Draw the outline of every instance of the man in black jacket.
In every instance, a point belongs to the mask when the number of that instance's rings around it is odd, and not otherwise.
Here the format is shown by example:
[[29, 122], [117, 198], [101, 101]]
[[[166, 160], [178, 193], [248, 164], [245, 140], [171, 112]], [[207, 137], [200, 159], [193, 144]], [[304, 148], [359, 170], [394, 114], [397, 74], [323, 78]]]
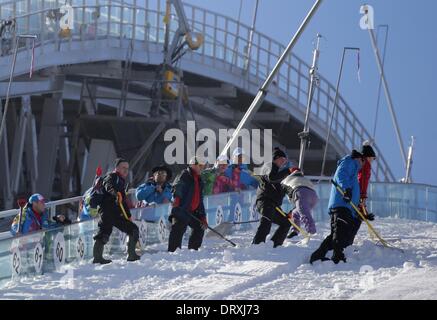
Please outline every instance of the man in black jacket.
[[195, 157], [190, 160], [189, 167], [182, 171], [175, 180], [173, 187], [173, 207], [169, 219], [172, 225], [169, 237], [168, 252], [174, 252], [177, 248], [181, 248], [183, 236], [188, 226], [190, 226], [192, 230], [189, 240], [188, 249], [198, 250], [202, 244], [204, 233], [208, 226], [203, 200], [203, 183], [200, 176], [202, 170], [205, 164], [199, 159]]
[[291, 225], [287, 218], [281, 215], [275, 208], [281, 206], [285, 195], [285, 190], [281, 185], [281, 181], [290, 174], [290, 164], [285, 153], [278, 148], [275, 148], [273, 154], [273, 162], [265, 164], [262, 170], [261, 180], [257, 190], [256, 208], [262, 216], [257, 232], [253, 240], [253, 244], [258, 244], [265, 241], [267, 236], [270, 233], [272, 222], [280, 226], [278, 228], [271, 239], [273, 242], [275, 247], [282, 245], [286, 237]]
[[128, 251], [128, 256], [127, 261], [135, 261], [141, 259], [134, 251], [139, 238], [139, 230], [136, 224], [131, 221], [131, 214], [127, 203], [126, 184], [125, 179], [127, 178], [129, 170], [129, 163], [125, 160], [120, 158], [116, 159], [114, 171], [106, 175], [103, 181], [103, 188], [104, 194], [102, 202], [99, 209], [100, 217], [98, 234], [94, 238], [95, 242], [93, 252], [94, 259], [93, 263], [105, 264], [113, 262], [103, 258], [103, 254], [104, 246], [109, 240], [113, 227], [115, 227], [121, 231], [129, 234]]

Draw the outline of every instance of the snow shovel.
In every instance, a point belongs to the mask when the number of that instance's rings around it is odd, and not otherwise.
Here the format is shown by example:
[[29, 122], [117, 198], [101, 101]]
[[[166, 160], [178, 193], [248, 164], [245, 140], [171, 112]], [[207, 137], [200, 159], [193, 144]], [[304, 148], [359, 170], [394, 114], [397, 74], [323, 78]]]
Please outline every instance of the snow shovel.
[[275, 207], [276, 210], [283, 216], [287, 218], [291, 225], [299, 231], [299, 233], [303, 235], [304, 237], [304, 239], [300, 242], [305, 245], [308, 244], [308, 243], [310, 239], [310, 234], [309, 234], [295, 223], [291, 218], [288, 218], [286, 213], [279, 207]]
[[[208, 226], [207, 228], [218, 236], [224, 240], [228, 242], [234, 247], [238, 246], [232, 241], [226, 238], [223, 234]], [[202, 221], [193, 215], [190, 216], [200, 223], [202, 223]]]
[[[230, 234], [232, 230], [232, 229], [235, 225], [248, 224], [252, 223], [259, 222], [259, 220], [252, 220], [254, 221], [235, 222], [223, 222], [217, 225], [214, 229], [218, 232], [222, 234]], [[208, 232], [206, 236], [209, 237], [215, 236], [215, 234], [210, 232]]]
[[[231, 233], [233, 227], [233, 223], [231, 222], [222, 222], [213, 229], [215, 230], [223, 235], [227, 235]], [[212, 232], [209, 231], [206, 235], [207, 238], [216, 237], [217, 235], [216, 233]]]
[[[391, 245], [380, 236], [370, 223], [364, 216], [363, 214], [357, 207], [353, 202], [350, 202], [351, 205], [361, 218], [367, 225], [369, 229], [378, 239], [378, 240], [384, 247], [401, 251], [403, 254], [404, 252], [402, 249], [395, 247]], [[331, 182], [336, 188], [340, 193], [340, 194], [344, 196], [344, 192], [340, 186], [333, 180], [331, 178]]]
[[[376, 237], [369, 227], [370, 226], [367, 226], [367, 230], [370, 237], [371, 237], [372, 241], [376, 242], [378, 241]], [[365, 206], [362, 206], [364, 214], [367, 216], [368, 216], [367, 210]]]

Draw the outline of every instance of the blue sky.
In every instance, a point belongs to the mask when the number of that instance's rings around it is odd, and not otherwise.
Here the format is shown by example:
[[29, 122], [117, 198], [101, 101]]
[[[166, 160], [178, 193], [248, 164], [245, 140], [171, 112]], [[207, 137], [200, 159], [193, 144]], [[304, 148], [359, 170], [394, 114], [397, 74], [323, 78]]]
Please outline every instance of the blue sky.
[[[437, 1], [433, 0], [362, 0], [325, 0], [321, 6], [295, 48], [294, 53], [310, 63], [313, 48], [312, 41], [319, 31], [327, 40], [323, 42], [319, 70], [322, 75], [335, 84], [343, 46], [361, 47], [361, 83], [357, 82], [356, 65], [356, 57], [352, 55], [347, 56], [340, 92], [370, 132], [372, 132], [376, 107], [379, 74], [367, 31], [361, 30], [359, 26], [360, 15], [359, 10], [360, 6], [365, 3], [372, 5], [375, 11], [375, 25], [389, 24], [390, 30], [385, 69], [406, 151], [412, 134], [416, 137], [416, 144], [413, 168], [413, 182], [437, 185], [437, 174], [434, 168], [437, 144], [437, 90], [435, 74], [437, 63], [436, 26], [433, 22], [437, 11]], [[315, 1], [309, 0], [260, 0], [256, 29], [274, 38], [286, 45]], [[403, 177], [405, 172], [390, 115], [385, 100], [385, 96], [382, 96], [376, 136], [376, 140], [397, 179]], [[184, 2], [205, 8], [237, 18], [240, 0], [184, 0]], [[255, 0], [243, 0], [242, 21], [250, 25]]]

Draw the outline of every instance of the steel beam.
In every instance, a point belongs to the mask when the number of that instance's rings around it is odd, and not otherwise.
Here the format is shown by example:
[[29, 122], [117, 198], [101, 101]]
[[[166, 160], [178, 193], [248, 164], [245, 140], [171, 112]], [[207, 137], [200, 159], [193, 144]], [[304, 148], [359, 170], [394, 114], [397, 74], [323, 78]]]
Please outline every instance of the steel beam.
[[21, 109], [20, 113], [18, 126], [16, 129], [12, 147], [12, 152], [10, 165], [11, 169], [11, 187], [12, 193], [16, 195], [18, 191], [19, 187], [20, 178], [22, 174], [23, 155], [24, 147], [24, 143], [26, 135], [26, 130], [28, 126], [29, 114], [31, 113], [30, 102], [30, 96], [23, 96], [21, 100]]
[[[12, 201], [13, 201], [12, 197], [10, 179], [9, 156], [7, 139], [8, 133], [6, 129], [0, 142], [0, 175], [2, 178], [2, 182], [0, 185], [0, 190], [2, 190], [3, 205], [4, 209], [12, 208]], [[1, 105], [0, 110], [0, 118], [3, 116], [2, 112], [3, 108]], [[1, 99], [0, 102], [1, 104]]]
[[166, 126], [165, 123], [160, 122], [153, 132], [148, 138], [143, 145], [132, 159], [130, 162], [130, 166], [132, 170], [133, 169], [139, 164], [140, 164], [146, 153], [158, 137], [162, 132]]
[[[25, 95], [39, 95], [48, 93], [59, 92], [62, 90], [62, 87], [59, 87], [56, 82], [53, 82], [49, 80], [40, 80], [38, 81], [28, 81], [14, 82], [14, 83], [10, 90], [10, 97], [19, 97]], [[5, 96], [7, 92], [7, 83], [0, 82], [0, 96]]]
[[38, 173], [39, 173], [36, 186], [39, 193], [43, 194], [48, 200], [52, 194], [52, 188], [55, 175], [55, 170], [57, 159], [57, 155], [61, 131], [61, 123], [63, 119], [63, 106], [61, 96], [62, 95], [56, 94], [50, 98], [46, 98], [44, 102], [41, 123], [40, 133], [38, 139], [39, 152], [38, 153]]
[[28, 125], [26, 132], [25, 145], [25, 150], [27, 174], [27, 180], [30, 184], [30, 189], [31, 193], [37, 193], [36, 187], [36, 183], [38, 176], [38, 161], [37, 163], [38, 151], [37, 138], [36, 123], [34, 115], [31, 113], [29, 113], [29, 118], [27, 123]]

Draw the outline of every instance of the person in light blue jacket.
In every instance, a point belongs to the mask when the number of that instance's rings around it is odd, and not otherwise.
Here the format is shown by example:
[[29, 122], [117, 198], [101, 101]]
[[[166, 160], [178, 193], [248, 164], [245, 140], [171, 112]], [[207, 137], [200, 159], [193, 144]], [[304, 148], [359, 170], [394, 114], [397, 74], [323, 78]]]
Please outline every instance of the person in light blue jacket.
[[152, 169], [152, 176], [146, 183], [142, 184], [137, 188], [136, 193], [137, 200], [142, 202], [145, 205], [169, 203], [172, 197], [172, 188], [169, 182], [172, 176], [172, 172], [168, 167], [164, 166], [160, 166]]
[[340, 193], [334, 185], [331, 188], [331, 192], [328, 207], [331, 218], [331, 234], [324, 240], [320, 246], [312, 255], [310, 259], [310, 263], [320, 260], [324, 261], [329, 260], [325, 256], [328, 251], [333, 250], [333, 255], [331, 259], [336, 265], [341, 261], [346, 262], [346, 258], [343, 252], [346, 247], [352, 244], [354, 236], [354, 232], [356, 225], [360, 223], [359, 216], [352, 207], [351, 203], [358, 207], [360, 200], [360, 189], [358, 179], [358, 174], [364, 162], [363, 155], [354, 149], [351, 155], [346, 156], [338, 161], [337, 168], [335, 173], [333, 179], [340, 187], [344, 192], [344, 194]]
[[30, 196], [28, 202], [24, 208], [22, 208], [20, 213], [14, 219], [12, 223], [10, 231], [13, 236], [20, 235], [24, 235], [36, 231], [44, 229], [49, 229], [57, 227], [63, 225], [72, 223], [69, 219], [63, 215], [54, 216], [53, 220], [57, 222], [52, 222], [49, 220], [49, 216], [45, 206], [45, 200], [43, 196], [39, 194], [34, 194]]
[[258, 188], [259, 182], [252, 174], [249, 170], [247, 164], [244, 164], [244, 152], [242, 148], [236, 148], [233, 152], [233, 161], [232, 165], [228, 166], [225, 172], [225, 176], [229, 178], [232, 182], [233, 186], [236, 191], [245, 190], [254, 190]]

